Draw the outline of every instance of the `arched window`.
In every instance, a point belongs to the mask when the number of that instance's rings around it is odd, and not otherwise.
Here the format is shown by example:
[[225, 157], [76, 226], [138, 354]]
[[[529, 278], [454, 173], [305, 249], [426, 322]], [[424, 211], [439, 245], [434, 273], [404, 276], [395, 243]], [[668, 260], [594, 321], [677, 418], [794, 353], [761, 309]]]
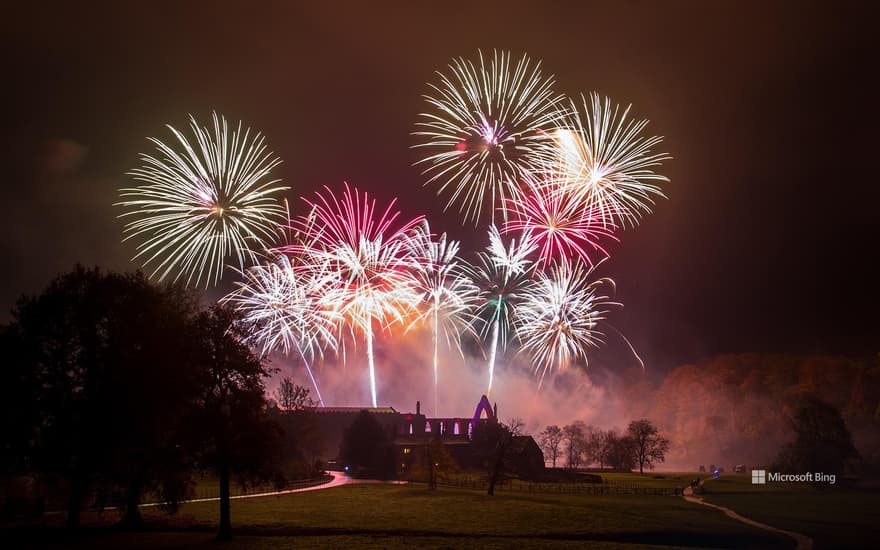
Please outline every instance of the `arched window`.
[[475, 411], [473, 418], [476, 422], [477, 421], [481, 420], [483, 414], [485, 414], [486, 419], [492, 419], [494, 416], [493, 411], [489, 402], [487, 396], [483, 395], [480, 400]]
[[454, 424], [453, 433], [455, 435], [460, 435], [461, 431], [460, 428], [460, 421], [456, 420]]

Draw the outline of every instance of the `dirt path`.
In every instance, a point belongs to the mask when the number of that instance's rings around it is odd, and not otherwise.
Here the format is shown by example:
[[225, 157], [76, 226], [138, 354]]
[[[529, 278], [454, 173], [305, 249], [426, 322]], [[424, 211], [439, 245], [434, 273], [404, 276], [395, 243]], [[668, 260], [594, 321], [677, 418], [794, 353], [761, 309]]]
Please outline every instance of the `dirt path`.
[[[729, 508], [707, 502], [702, 497], [694, 495], [692, 487], [687, 487], [683, 492], [683, 497], [686, 501], [699, 504], [722, 511], [729, 517], [735, 520], [745, 524], [765, 530], [782, 534], [788, 536], [796, 541], [796, 550], [811, 550], [813, 547], [813, 540], [805, 535], [790, 531], [783, 530], [745, 517], [740, 515], [733, 510]], [[701, 479], [700, 486], [704, 485]]]

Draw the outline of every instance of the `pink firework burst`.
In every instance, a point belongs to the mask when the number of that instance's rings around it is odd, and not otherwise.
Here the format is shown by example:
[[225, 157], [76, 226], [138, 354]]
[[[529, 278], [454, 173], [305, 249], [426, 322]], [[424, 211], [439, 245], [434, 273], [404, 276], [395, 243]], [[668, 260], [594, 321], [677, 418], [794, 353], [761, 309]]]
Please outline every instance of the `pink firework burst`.
[[607, 240], [618, 240], [614, 233], [617, 226], [603, 214], [603, 210], [590, 204], [585, 204], [570, 193], [564, 185], [559, 185], [551, 172], [541, 180], [531, 177], [525, 178], [524, 191], [520, 197], [508, 200], [508, 208], [515, 215], [503, 225], [503, 233], [530, 232], [532, 241], [538, 246], [539, 257], [537, 263], [541, 267], [553, 264], [567, 264], [577, 257], [591, 266], [610, 255], [602, 243]]
[[340, 320], [339, 329], [347, 328], [352, 335], [357, 331], [361, 332], [366, 342], [372, 404], [377, 407], [376, 381], [373, 354], [374, 322], [384, 329], [396, 323], [402, 323], [416, 307], [420, 298], [408, 276], [413, 230], [423, 217], [399, 224], [400, 211], [394, 211], [394, 200], [383, 210], [377, 208], [375, 199], [346, 184], [342, 196], [337, 198], [327, 186], [325, 194], [317, 193], [317, 200], [302, 199], [310, 206], [309, 214], [291, 220], [291, 228], [296, 234], [297, 242], [285, 247], [285, 251], [299, 255], [303, 258], [308, 269], [322, 269], [326, 276], [323, 282], [322, 306], [336, 311]]

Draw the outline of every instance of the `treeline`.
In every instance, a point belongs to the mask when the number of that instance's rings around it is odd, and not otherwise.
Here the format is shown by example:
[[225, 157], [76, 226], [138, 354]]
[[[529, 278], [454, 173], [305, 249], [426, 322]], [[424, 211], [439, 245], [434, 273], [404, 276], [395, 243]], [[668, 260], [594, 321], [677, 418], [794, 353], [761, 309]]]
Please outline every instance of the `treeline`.
[[637, 418], [650, 417], [672, 442], [666, 461], [674, 467], [691, 469], [700, 464], [726, 464], [767, 465], [775, 460], [783, 444], [794, 440], [797, 434], [794, 420], [804, 399], [816, 398], [837, 410], [845, 422], [863, 462], [874, 464], [880, 462], [880, 356], [800, 356], [789, 354], [729, 354], [673, 369], [658, 386], [651, 384], [639, 373], [634, 373], [615, 389], [624, 413]]
[[[271, 373], [266, 362], [251, 351], [233, 313], [221, 307], [201, 309], [195, 296], [179, 286], [156, 286], [140, 274], [120, 274], [79, 267], [55, 279], [40, 295], [20, 298], [10, 324], [0, 327], [0, 420], [3, 432], [0, 466], [4, 483], [26, 476], [66, 500], [68, 525], [78, 526], [82, 507], [109, 502], [122, 507], [124, 524], [140, 523], [139, 505], [147, 494], [160, 500], [170, 512], [189, 495], [196, 477], [206, 473], [216, 476], [220, 484], [220, 537], [230, 536], [229, 495], [231, 482], [268, 481], [285, 482], [288, 445], [281, 445], [283, 433], [278, 411], [266, 401], [264, 381]], [[11, 505], [9, 493], [3, 505]]]
[[584, 467], [597, 466], [602, 469], [609, 468], [614, 470], [629, 471], [637, 467], [642, 474], [645, 468], [652, 469], [658, 464], [665, 461], [665, 456], [669, 449], [670, 441], [661, 435], [651, 421], [644, 419], [631, 421], [624, 433], [613, 430], [604, 430], [578, 420], [561, 428], [556, 425], [547, 426], [539, 435], [539, 442], [546, 460], [555, 468], [563, 464], [570, 469]]

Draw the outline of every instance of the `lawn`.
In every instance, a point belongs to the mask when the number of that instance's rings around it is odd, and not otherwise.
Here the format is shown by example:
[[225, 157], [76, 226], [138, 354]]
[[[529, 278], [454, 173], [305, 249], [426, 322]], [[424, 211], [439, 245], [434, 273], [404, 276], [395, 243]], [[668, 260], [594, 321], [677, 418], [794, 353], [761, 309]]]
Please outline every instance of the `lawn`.
[[[600, 477], [603, 484], [615, 484], [646, 488], [663, 488], [668, 489], [683, 488], [689, 485], [691, 481], [697, 477], [705, 478], [707, 474], [700, 474], [693, 472], [664, 472], [646, 471], [643, 475], [636, 472], [620, 472], [594, 471], [590, 470], [587, 474]], [[536, 485], [562, 485], [579, 484], [589, 485], [593, 483], [584, 476], [575, 480], [534, 482], [516, 479], [509, 479], [499, 485], [519, 486]], [[457, 480], [467, 486], [467, 483], [477, 482], [485, 487], [486, 481], [485, 473], [464, 472], [450, 475], [450, 479], [454, 482]]]
[[[434, 494], [421, 485], [398, 486], [365, 484], [284, 496], [232, 501], [232, 519], [237, 538], [228, 548], [299, 547], [372, 547], [393, 548], [412, 547], [443, 548], [458, 547], [507, 548], [516, 546], [558, 548], [584, 547], [585, 542], [596, 548], [707, 547], [736, 548], [792, 548], [790, 540], [740, 524], [718, 512], [674, 497], [631, 495], [580, 495], [504, 492], [488, 498], [483, 491], [444, 488]], [[114, 515], [87, 515], [92, 529], [73, 541], [57, 530], [33, 529], [8, 534], [40, 537], [42, 545], [87, 548], [196, 547], [209, 545], [218, 514], [217, 502], [184, 504], [178, 515], [170, 517], [153, 508], [143, 509], [150, 532], [130, 534], [106, 528]]]
[[825, 486], [820, 490], [807, 484], [791, 483], [769, 483], [765, 485], [753, 485], [749, 475], [730, 475], [706, 482], [704, 498], [709, 502], [731, 508], [742, 515], [778, 528], [802, 533], [814, 539], [817, 548], [855, 548], [878, 547], [876, 542], [880, 537], [880, 494], [872, 490]]
[[604, 482], [612, 484], [617, 483], [642, 487], [657, 488], [683, 488], [688, 486], [695, 478], [700, 477], [704, 478], [708, 475], [691, 472], [650, 472], [646, 471], [643, 475], [636, 473], [599, 473]]

